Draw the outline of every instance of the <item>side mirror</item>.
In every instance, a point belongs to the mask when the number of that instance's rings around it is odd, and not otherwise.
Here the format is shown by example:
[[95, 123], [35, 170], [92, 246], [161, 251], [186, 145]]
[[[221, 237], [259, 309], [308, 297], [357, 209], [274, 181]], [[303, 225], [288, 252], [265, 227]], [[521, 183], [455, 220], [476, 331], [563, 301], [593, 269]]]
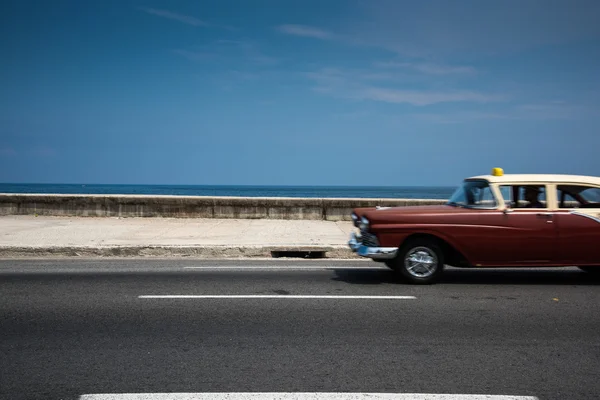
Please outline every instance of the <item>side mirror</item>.
[[515, 210], [512, 207], [512, 202], [505, 202], [505, 207], [503, 211], [504, 213], [505, 214], [511, 213]]

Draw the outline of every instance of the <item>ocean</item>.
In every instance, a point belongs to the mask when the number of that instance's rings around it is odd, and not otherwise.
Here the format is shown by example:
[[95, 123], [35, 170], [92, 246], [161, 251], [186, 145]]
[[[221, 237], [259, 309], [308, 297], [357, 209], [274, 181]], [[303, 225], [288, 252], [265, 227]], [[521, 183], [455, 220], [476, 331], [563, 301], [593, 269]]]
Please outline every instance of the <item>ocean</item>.
[[123, 194], [156, 195], [214, 196], [269, 197], [298, 197], [321, 198], [380, 198], [445, 199], [449, 198], [456, 187], [389, 187], [303, 186], [224, 186], [194, 185], [120, 185], [98, 184], [8, 184], [0, 183], [0, 193], [74, 194]]

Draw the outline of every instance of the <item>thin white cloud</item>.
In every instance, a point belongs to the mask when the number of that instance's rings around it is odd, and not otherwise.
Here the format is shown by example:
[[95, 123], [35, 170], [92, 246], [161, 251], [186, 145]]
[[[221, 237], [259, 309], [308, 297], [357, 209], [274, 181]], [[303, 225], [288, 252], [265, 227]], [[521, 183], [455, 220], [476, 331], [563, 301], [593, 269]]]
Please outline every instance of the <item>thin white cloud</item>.
[[358, 100], [365, 100], [398, 104], [409, 104], [417, 106], [425, 106], [439, 103], [462, 102], [485, 103], [503, 101], [506, 96], [495, 94], [490, 94], [467, 90], [431, 90], [426, 87], [421, 90], [407, 89], [400, 83], [389, 81], [387, 86], [382, 86], [387, 82], [382, 82], [378, 85], [373, 85], [368, 72], [346, 70], [331, 68], [326, 68], [316, 72], [309, 73], [305, 75], [316, 84], [312, 89], [317, 92], [335, 97]]
[[286, 24], [276, 27], [281, 32], [290, 35], [296, 36], [313, 38], [317, 39], [328, 40], [332, 39], [336, 36], [330, 32], [314, 27], [302, 25]]
[[187, 15], [181, 14], [166, 10], [162, 9], [146, 8], [142, 6], [141, 10], [149, 14], [173, 20], [190, 25], [195, 26], [208, 26], [209, 24], [195, 17]]
[[390, 61], [392, 62], [382, 62], [376, 63], [376, 66], [384, 68], [398, 68], [414, 70], [421, 73], [435, 75], [465, 74], [473, 74], [477, 72], [475, 68], [470, 66], [457, 66], [429, 63], [421, 63], [399, 62]]

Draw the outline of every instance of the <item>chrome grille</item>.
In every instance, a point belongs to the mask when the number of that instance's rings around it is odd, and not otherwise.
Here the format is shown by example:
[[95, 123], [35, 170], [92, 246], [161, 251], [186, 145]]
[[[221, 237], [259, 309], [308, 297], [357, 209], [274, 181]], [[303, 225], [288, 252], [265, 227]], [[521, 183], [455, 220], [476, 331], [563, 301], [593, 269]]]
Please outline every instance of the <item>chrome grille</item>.
[[361, 231], [362, 243], [364, 246], [371, 247], [379, 247], [379, 243], [377, 238], [374, 234], [367, 232]]

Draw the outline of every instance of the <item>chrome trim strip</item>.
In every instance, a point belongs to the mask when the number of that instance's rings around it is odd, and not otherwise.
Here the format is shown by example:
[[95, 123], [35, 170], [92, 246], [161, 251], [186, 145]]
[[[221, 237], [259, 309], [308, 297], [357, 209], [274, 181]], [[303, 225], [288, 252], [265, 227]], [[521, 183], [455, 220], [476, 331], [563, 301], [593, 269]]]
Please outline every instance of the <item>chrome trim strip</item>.
[[582, 213], [575, 211], [570, 211], [569, 213], [573, 215], [575, 215], [585, 217], [593, 220], [596, 222], [600, 223], [600, 218], [595, 217], [591, 215]]

